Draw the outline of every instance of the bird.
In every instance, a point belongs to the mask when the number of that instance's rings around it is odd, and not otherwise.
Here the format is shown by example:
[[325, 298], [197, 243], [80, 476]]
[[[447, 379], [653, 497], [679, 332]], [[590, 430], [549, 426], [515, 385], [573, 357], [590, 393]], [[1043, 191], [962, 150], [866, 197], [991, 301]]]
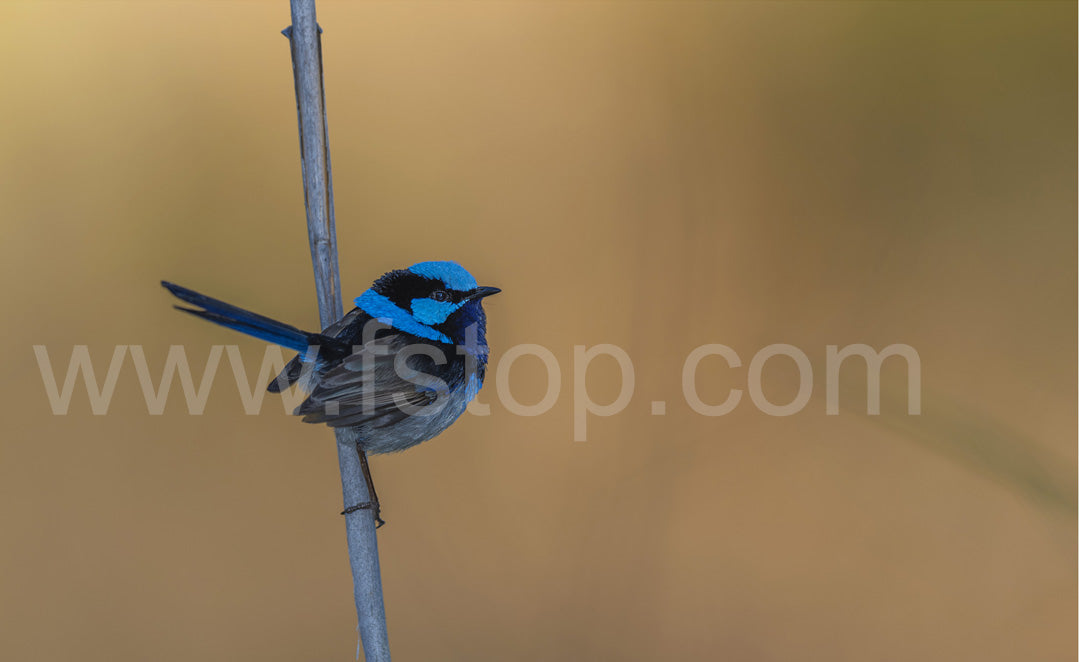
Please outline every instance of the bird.
[[465, 268], [453, 261], [427, 261], [383, 274], [355, 300], [355, 307], [338, 321], [319, 332], [308, 332], [164, 280], [160, 284], [188, 306], [174, 305], [178, 310], [297, 352], [266, 390], [277, 393], [297, 384], [307, 395], [293, 413], [305, 422], [352, 430], [371, 501], [346, 508], [342, 514], [371, 509], [377, 526], [384, 524], [366, 455], [401, 451], [437, 436], [457, 420], [483, 385], [489, 353], [483, 299], [502, 290], [480, 285]]

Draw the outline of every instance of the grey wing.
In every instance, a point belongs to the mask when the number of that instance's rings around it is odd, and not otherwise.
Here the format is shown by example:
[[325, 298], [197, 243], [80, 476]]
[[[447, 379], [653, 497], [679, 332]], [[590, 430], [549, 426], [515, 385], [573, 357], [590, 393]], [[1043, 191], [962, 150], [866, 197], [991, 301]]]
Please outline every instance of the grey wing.
[[445, 388], [445, 382], [414, 369], [415, 361], [402, 361], [397, 365], [396, 360], [401, 350], [415, 342], [407, 336], [395, 334], [368, 342], [336, 365], [318, 376], [308, 397], [295, 411], [295, 415], [302, 415], [305, 423], [324, 423], [332, 427], [356, 427], [379, 428], [399, 422], [435, 403]]
[[[272, 393], [282, 392], [298, 381], [302, 376], [304, 367], [303, 354], [299, 354], [288, 362], [282, 371], [267, 385], [267, 390]], [[354, 308], [342, 318], [324, 330], [321, 334], [333, 338], [340, 337], [362, 312], [359, 308]]]
[[298, 354], [286, 364], [283, 370], [267, 385], [267, 391], [273, 393], [278, 393], [286, 390], [301, 378], [303, 370], [304, 364], [302, 360], [303, 356]]

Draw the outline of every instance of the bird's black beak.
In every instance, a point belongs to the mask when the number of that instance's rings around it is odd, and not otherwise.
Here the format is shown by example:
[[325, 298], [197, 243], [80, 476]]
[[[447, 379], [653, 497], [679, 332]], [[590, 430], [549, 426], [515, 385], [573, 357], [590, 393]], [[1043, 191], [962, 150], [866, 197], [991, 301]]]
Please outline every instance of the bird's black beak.
[[499, 288], [494, 287], [480, 286], [468, 292], [465, 298], [466, 301], [470, 300], [479, 299], [501, 292]]

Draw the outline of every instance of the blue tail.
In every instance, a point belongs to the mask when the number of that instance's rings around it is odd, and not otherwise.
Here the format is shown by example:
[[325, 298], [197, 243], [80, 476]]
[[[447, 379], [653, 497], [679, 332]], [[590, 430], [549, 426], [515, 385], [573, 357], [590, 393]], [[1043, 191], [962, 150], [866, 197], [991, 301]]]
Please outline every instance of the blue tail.
[[321, 336], [302, 331], [290, 325], [259, 315], [168, 282], [162, 280], [162, 285], [178, 298], [185, 302], [199, 307], [205, 310], [174, 306], [179, 310], [189, 313], [218, 324], [301, 353], [306, 352], [310, 344], [318, 344], [317, 340]]

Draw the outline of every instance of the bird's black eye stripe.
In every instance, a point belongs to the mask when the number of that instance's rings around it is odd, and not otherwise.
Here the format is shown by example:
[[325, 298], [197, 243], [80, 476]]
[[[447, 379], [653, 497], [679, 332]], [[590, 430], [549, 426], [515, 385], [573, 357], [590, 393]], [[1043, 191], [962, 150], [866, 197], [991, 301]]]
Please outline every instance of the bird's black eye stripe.
[[411, 301], [418, 299], [429, 298], [434, 301], [443, 302], [460, 303], [468, 293], [448, 288], [444, 282], [424, 277], [405, 270], [397, 270], [385, 274], [373, 283], [372, 289], [379, 294], [385, 296], [404, 310], [411, 311]]

